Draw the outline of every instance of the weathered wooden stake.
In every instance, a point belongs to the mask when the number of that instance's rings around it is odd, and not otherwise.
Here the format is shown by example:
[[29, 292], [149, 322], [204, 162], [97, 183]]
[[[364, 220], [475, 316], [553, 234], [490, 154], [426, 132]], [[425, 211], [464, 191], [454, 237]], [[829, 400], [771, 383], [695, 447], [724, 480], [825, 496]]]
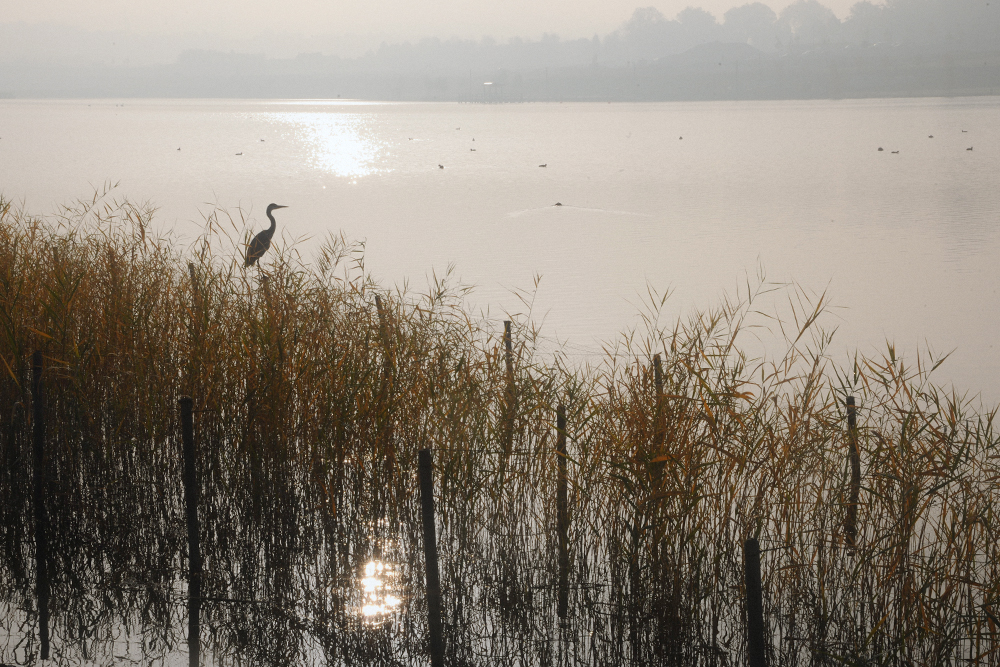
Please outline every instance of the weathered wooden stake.
[[188, 262], [189, 276], [190, 275], [192, 290], [197, 300], [199, 293], [199, 285], [195, 266], [193, 262]]
[[375, 299], [376, 307], [379, 320], [379, 333], [383, 348], [383, 382], [387, 383], [392, 375], [391, 346], [387, 317], [380, 295], [376, 294]]
[[512, 339], [512, 321], [504, 321], [505, 330], [503, 339], [505, 350], [505, 361], [507, 382], [505, 404], [504, 445], [504, 457], [508, 456], [511, 452], [513, 441], [513, 431], [515, 407], [515, 396]]
[[424, 543], [428, 613], [428, 624], [430, 635], [431, 667], [444, 667], [444, 649], [441, 619], [441, 598], [436, 541], [433, 490], [433, 468], [431, 452], [423, 448], [419, 453], [419, 474]]
[[846, 543], [851, 547], [856, 546], [857, 530], [857, 515], [860, 492], [861, 480], [860, 453], [858, 443], [855, 400], [854, 396], [848, 396], [846, 402], [848, 423], [848, 453], [851, 470], [851, 477], [845, 529]]
[[36, 351], [33, 356], [32, 393], [33, 423], [33, 496], [35, 527], [36, 592], [39, 618], [40, 657], [44, 660], [49, 659], [49, 604], [50, 592], [47, 566], [49, 560], [47, 539], [49, 523], [45, 503], [47, 491], [47, 471], [44, 448], [45, 432], [45, 413], [44, 390], [42, 381], [43, 361], [41, 351]]
[[[383, 354], [383, 365], [379, 391], [379, 404], [382, 422], [378, 435], [378, 450], [377, 455], [381, 457], [381, 466], [373, 466], [374, 509], [379, 531], [390, 512], [392, 502], [390, 497], [396, 459], [392, 423], [391, 406], [394, 369], [392, 342], [389, 326], [389, 318], [380, 296], [376, 293], [375, 301], [379, 322], [379, 336], [381, 341]], [[376, 556], [380, 557], [381, 542], [376, 540]]]
[[[660, 354], [655, 354], [653, 359], [655, 396], [654, 430], [653, 443], [653, 458], [665, 456], [664, 448], [666, 427], [663, 401], [663, 374]], [[665, 461], [659, 461], [653, 465], [654, 481], [657, 485], [660, 483], [665, 465]]]
[[566, 619], [568, 611], [569, 575], [568, 534], [570, 517], [569, 517], [567, 496], [566, 427], [566, 419], [565, 406], [561, 404], [557, 406], [557, 464], [558, 468], [557, 489], [557, 524], [559, 547], [559, 577], [558, 600], [558, 615], [560, 619]]
[[744, 544], [747, 629], [747, 637], [748, 643], [747, 658], [749, 667], [766, 667], [765, 634], [763, 612], [763, 600], [759, 542], [754, 538], [749, 538]]
[[188, 592], [188, 621], [189, 667], [198, 667], [200, 660], [200, 618], [202, 571], [202, 560], [200, 552], [200, 526], [198, 516], [200, 489], [196, 465], [196, 452], [193, 433], [193, 422], [192, 399], [188, 397], [181, 397], [180, 403], [182, 426], [184, 468], [183, 477], [188, 535], [188, 566], [189, 571]]
[[659, 353], [654, 355], [654, 381], [657, 397], [661, 395], [663, 391], [663, 377], [661, 357]]

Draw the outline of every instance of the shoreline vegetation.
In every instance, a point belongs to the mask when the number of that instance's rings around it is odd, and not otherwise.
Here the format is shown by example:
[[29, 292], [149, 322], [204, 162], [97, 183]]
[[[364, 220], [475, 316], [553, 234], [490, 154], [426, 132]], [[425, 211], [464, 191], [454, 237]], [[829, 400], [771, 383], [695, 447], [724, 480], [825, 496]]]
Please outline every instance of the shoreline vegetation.
[[[121, 198], [112, 189], [41, 218], [0, 197], [0, 581], [0, 663], [34, 665], [38, 655], [33, 477], [45, 476], [52, 657], [60, 664], [82, 664], [117, 656], [160, 665], [168, 654], [185, 653], [187, 558], [179, 398], [191, 396], [200, 481], [202, 651], [220, 665], [389, 664], [426, 663], [428, 647], [416, 452], [432, 450], [446, 664], [732, 665], [747, 661], [742, 546], [750, 536], [759, 540], [769, 665], [1000, 663], [1000, 539], [1000, 451], [993, 410], [930, 379], [941, 359], [906, 361], [889, 345], [884, 356], [838, 365], [825, 354], [832, 336], [820, 326], [826, 302], [786, 286], [786, 316], [767, 316], [759, 306], [767, 284], [664, 328], [650, 314], [646, 332], [623, 333], [600, 364], [575, 368], [560, 355], [539, 353], [531, 320], [512, 316], [511, 336], [464, 307], [466, 288], [436, 279], [423, 295], [386, 289], [365, 274], [363, 248], [331, 236], [309, 263], [293, 248], [272, 248], [260, 269], [244, 269], [242, 252], [253, 226], [239, 212], [213, 211], [201, 238], [186, 250], [154, 228], [154, 210]], [[557, 409], [565, 405], [569, 573], [566, 599], [559, 595]], [[32, 463], [32, 353], [42, 351], [46, 415], [44, 471]], [[375, 619], [364, 615], [364, 585], [382, 567], [400, 606]], [[786, 341], [784, 355], [758, 360], [743, 350], [765, 333]], [[857, 430], [848, 429], [848, 396], [856, 401]], [[860, 485], [850, 453], [857, 445]]]

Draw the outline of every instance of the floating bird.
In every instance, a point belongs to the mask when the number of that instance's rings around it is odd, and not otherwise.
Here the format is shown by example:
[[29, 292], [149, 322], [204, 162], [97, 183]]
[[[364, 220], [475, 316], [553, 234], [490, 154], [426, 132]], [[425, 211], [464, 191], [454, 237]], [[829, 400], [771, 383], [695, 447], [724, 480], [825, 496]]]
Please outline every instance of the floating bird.
[[271, 223], [269, 228], [260, 232], [251, 240], [247, 252], [245, 266], [249, 267], [256, 263], [269, 248], [276, 228], [276, 222], [272, 214], [274, 210], [284, 208], [287, 206], [271, 203], [266, 210], [266, 214]]
[[966, 133], [969, 131], [962, 129], [964, 130], [961, 130], [962, 133]]
[[260, 139], [260, 142], [265, 142], [265, 139]]
[[176, 150], [180, 151], [182, 149], [180, 147]]
[[973, 151], [973, 147], [970, 147], [965, 150], [969, 151]]
[[553, 205], [555, 206], [559, 206], [560, 207], [564, 205], [560, 202], [557, 202]]
[[476, 150], [477, 149], [471, 148], [470, 147], [470, 152], [475, 152]]
[[927, 137], [933, 139], [934, 137], [934, 135], [929, 135], [929, 137]]
[[242, 156], [244, 154], [241, 152], [239, 152], [234, 155], [238, 156]]
[[895, 154], [899, 154], [899, 151], [893, 151], [890, 153]]
[[438, 165], [439, 169], [444, 169], [444, 165], [440, 164]]
[[547, 163], [538, 165], [540, 168], [545, 168], [547, 167]]
[[680, 135], [679, 140], [683, 140], [683, 136], [681, 136]]
[[878, 152], [882, 152], [885, 150], [881, 147], [879, 147], [878, 150]]

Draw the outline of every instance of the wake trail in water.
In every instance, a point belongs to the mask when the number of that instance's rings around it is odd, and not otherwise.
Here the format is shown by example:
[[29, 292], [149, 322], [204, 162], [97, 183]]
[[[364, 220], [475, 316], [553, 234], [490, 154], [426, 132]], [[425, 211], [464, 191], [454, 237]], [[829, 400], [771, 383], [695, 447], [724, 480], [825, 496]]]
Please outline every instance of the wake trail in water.
[[589, 207], [575, 206], [561, 203], [548, 206], [521, 210], [510, 212], [506, 216], [513, 218], [546, 211], [561, 210], [569, 209], [574, 211], [593, 212], [613, 215], [648, 218], [653, 217], [649, 214], [636, 212]]

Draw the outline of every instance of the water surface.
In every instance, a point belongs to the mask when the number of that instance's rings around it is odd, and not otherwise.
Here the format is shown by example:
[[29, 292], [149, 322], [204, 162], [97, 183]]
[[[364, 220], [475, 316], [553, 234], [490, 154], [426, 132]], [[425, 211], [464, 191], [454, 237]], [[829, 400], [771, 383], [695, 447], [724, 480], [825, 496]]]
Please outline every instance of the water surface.
[[367, 241], [366, 267], [389, 284], [407, 281], [416, 289], [454, 263], [458, 277], [477, 286], [474, 301], [496, 320], [527, 309], [512, 290], [532, 290], [537, 274], [542, 277], [530, 311], [551, 342], [562, 341], [577, 362], [600, 358], [601, 342], [638, 323], [649, 289], [674, 291], [662, 315], [665, 322], [717, 303], [723, 293], [734, 294], [762, 268], [770, 282], [794, 281], [813, 293], [828, 292], [837, 308], [824, 322], [838, 331], [830, 352], [842, 361], [851, 349], [876, 354], [891, 340], [909, 359], [925, 347], [954, 354], [936, 374], [939, 380], [1000, 400], [1000, 357], [993, 347], [1000, 320], [997, 304], [1000, 206], [1000, 98], [616, 104], [529, 104], [501, 106], [333, 101], [0, 101], [0, 192], [38, 212], [52, 212], [60, 202], [88, 195], [107, 180], [120, 181], [119, 192], [157, 204], [161, 221], [192, 241], [203, 213], [215, 205], [248, 209], [259, 226], [268, 202], [290, 205], [279, 215], [281, 243], [297, 242], [306, 257], [326, 234], [343, 230], [347, 237]]

